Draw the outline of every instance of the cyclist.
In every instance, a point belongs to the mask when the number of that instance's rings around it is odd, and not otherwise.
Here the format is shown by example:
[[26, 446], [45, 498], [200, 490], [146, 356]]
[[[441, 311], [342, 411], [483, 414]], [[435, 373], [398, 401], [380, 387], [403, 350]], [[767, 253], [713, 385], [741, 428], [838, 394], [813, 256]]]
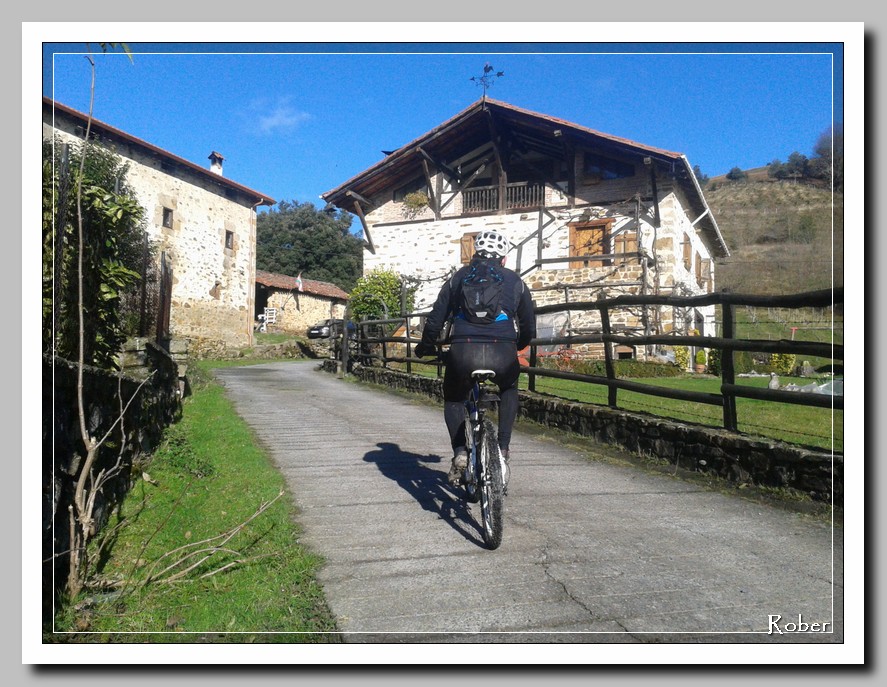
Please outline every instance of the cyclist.
[[[418, 357], [432, 355], [444, 325], [451, 321], [450, 345], [443, 382], [444, 415], [454, 455], [447, 481], [456, 486], [467, 463], [464, 426], [464, 402], [472, 385], [471, 372], [476, 369], [490, 369], [497, 373], [493, 381], [498, 385], [500, 398], [498, 426], [498, 439], [505, 465], [504, 480], [508, 479], [509, 448], [513, 425], [517, 416], [519, 364], [516, 352], [527, 346], [536, 335], [534, 306], [528, 289], [516, 272], [504, 267], [510, 243], [501, 233], [490, 230], [478, 233], [474, 240], [475, 253], [469, 264], [458, 270], [443, 286], [425, 322], [421, 340], [414, 350]], [[491, 276], [498, 285], [498, 305], [490, 322], [480, 322], [462, 298], [472, 275], [478, 272]]]

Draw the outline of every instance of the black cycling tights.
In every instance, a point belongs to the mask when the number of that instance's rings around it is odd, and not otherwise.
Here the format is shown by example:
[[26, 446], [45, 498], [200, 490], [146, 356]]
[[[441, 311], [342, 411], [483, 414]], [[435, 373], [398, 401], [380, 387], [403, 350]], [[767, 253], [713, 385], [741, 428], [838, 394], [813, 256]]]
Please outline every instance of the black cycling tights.
[[499, 445], [504, 450], [509, 448], [513, 426], [518, 412], [518, 396], [517, 383], [519, 375], [519, 365], [515, 342], [464, 342], [454, 343], [450, 346], [443, 382], [443, 392], [445, 404], [444, 414], [453, 449], [465, 447], [464, 422], [464, 402], [472, 385], [471, 372], [477, 369], [491, 369], [497, 374], [492, 382], [498, 385], [500, 394], [498, 430]]

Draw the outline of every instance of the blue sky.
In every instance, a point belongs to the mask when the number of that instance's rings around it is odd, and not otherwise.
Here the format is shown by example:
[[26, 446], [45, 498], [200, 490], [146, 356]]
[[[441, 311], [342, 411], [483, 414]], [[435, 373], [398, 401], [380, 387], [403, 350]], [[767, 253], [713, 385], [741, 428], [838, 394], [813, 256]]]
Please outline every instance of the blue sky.
[[[194, 163], [208, 166], [208, 154], [215, 149], [225, 157], [225, 176], [277, 200], [322, 203], [319, 196], [383, 158], [382, 150], [393, 150], [428, 131], [480, 98], [483, 91], [470, 77], [481, 75], [485, 62], [504, 72], [488, 91], [490, 97], [638, 142], [682, 153], [710, 177], [733, 169], [759, 167], [798, 151], [810, 157], [818, 136], [843, 118], [843, 64], [841, 43], [729, 43], [588, 44], [578, 43], [461, 44], [277, 43], [131, 43], [132, 61], [121, 52], [102, 54], [95, 42], [95, 117]], [[43, 44], [43, 94], [85, 113], [89, 107], [91, 71], [84, 42]]]

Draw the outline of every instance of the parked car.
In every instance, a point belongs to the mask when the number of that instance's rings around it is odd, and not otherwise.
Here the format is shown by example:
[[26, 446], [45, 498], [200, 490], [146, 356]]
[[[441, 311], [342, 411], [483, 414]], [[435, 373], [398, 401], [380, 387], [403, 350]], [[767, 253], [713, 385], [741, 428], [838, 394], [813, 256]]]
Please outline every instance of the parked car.
[[[307, 335], [309, 339], [327, 338], [331, 337], [336, 338], [342, 335], [343, 319], [328, 319], [314, 325], [308, 329]], [[356, 328], [354, 323], [349, 320], [348, 325], [349, 334], [353, 335]]]

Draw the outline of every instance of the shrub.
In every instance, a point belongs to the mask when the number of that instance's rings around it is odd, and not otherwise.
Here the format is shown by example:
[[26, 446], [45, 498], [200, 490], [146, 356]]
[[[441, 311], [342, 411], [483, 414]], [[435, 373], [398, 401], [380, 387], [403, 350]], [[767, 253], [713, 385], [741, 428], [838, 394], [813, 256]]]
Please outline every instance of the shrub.
[[711, 374], [720, 376], [721, 372], [721, 351], [718, 349], [710, 349], [708, 356], [708, 369]]
[[703, 349], [699, 349], [695, 356], [695, 365], [706, 365], [706, 354]]
[[685, 370], [689, 367], [690, 361], [690, 357], [689, 348], [686, 346], [675, 346], [674, 349], [675, 359], [675, 363], [681, 370]]
[[736, 374], [741, 374], [750, 372], [755, 369], [755, 364], [751, 352], [747, 351], [737, 351], [733, 353], [734, 359], [734, 370]]
[[[623, 359], [613, 361], [614, 371], [618, 378], [639, 378], [670, 377], [679, 376], [682, 371], [672, 364], [631, 359]], [[570, 360], [560, 364], [550, 359], [542, 359], [540, 366], [551, 369], [556, 367], [580, 374], [602, 377], [606, 377], [606, 366], [604, 360]]]
[[416, 287], [405, 288], [402, 295], [402, 277], [398, 272], [388, 269], [376, 269], [366, 274], [360, 278], [351, 293], [350, 303], [352, 316], [357, 320], [374, 319], [381, 319], [389, 317], [394, 317], [401, 312], [402, 307], [401, 298], [405, 295], [405, 306], [408, 313], [414, 308]]
[[774, 353], [770, 355], [769, 364], [772, 371], [778, 374], [788, 375], [794, 370], [796, 363], [796, 357], [794, 354], [780, 353]]

